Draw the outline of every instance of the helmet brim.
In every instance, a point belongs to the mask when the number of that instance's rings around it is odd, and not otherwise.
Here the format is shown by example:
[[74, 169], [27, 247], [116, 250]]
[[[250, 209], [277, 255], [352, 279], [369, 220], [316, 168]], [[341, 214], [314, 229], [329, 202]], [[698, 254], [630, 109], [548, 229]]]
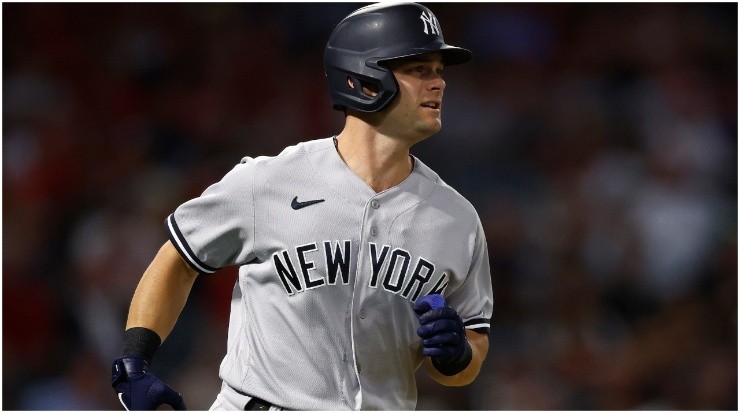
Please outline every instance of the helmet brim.
[[454, 46], [444, 44], [440, 49], [442, 56], [445, 65], [456, 65], [466, 63], [472, 59], [472, 52], [466, 49]]
[[446, 66], [453, 65], [457, 65], [465, 63], [472, 59], [472, 52], [466, 49], [454, 46], [443, 44], [442, 46], [433, 48], [420, 48], [408, 50], [408, 52], [404, 54], [392, 57], [369, 59], [369, 61], [374, 61], [380, 64], [386, 64], [389, 62], [397, 60], [404, 59], [429, 53], [437, 52], [441, 53], [442, 59]]

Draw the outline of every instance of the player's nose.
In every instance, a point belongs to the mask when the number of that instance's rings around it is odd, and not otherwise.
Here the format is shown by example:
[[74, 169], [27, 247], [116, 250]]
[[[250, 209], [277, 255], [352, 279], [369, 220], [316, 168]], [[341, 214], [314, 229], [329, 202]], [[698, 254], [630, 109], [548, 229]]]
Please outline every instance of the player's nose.
[[428, 85], [428, 89], [431, 91], [440, 91], [440, 92], [444, 91], [446, 87], [446, 83], [444, 79], [440, 74], [436, 74], [433, 79], [430, 79]]

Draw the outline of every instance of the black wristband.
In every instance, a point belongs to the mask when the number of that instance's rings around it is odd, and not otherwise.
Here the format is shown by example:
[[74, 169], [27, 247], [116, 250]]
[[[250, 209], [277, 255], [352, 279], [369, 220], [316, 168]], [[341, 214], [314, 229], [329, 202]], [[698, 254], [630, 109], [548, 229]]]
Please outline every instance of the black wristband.
[[432, 363], [439, 372], [446, 376], [452, 376], [457, 374], [464, 370], [469, 365], [472, 360], [472, 349], [466, 339], [465, 347], [461, 356], [455, 359], [444, 359], [433, 357], [432, 359]]
[[147, 328], [141, 327], [134, 327], [124, 331], [122, 357], [136, 356], [141, 357], [151, 364], [154, 355], [161, 343], [161, 339], [157, 333]]

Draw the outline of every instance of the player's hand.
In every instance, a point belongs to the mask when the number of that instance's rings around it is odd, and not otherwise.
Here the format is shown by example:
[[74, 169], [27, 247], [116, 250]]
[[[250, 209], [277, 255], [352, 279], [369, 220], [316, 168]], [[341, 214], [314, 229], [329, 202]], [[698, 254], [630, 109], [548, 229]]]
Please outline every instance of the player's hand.
[[457, 312], [445, 303], [443, 298], [438, 294], [420, 297], [413, 306], [421, 325], [416, 332], [422, 339], [422, 353], [426, 356], [432, 357], [432, 361], [437, 369], [444, 374], [449, 375], [457, 374], [467, 366], [472, 358], [472, 351], [467, 339], [463, 322]]
[[426, 356], [448, 359], [458, 358], [464, 351], [466, 340], [463, 322], [455, 310], [446, 304], [440, 295], [429, 295], [419, 298], [414, 305], [414, 310], [417, 314], [421, 325], [416, 333], [422, 338], [423, 348], [422, 352]]
[[126, 410], [153, 410], [164, 403], [176, 410], [187, 410], [180, 394], [149, 372], [149, 366], [146, 360], [140, 357], [123, 357], [115, 360], [112, 367], [112, 385], [115, 390], [120, 401]]

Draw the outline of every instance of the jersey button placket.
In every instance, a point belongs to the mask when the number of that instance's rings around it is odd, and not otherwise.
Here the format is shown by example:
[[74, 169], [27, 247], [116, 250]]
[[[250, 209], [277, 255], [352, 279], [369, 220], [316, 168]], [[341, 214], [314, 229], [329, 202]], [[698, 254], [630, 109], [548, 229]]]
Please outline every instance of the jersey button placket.
[[[369, 204], [370, 209], [366, 209], [366, 214], [367, 222], [370, 226], [368, 233], [369, 233], [370, 237], [374, 238], [378, 236], [380, 232], [377, 226], [376, 227], [377, 214], [378, 213], [374, 212], [380, 208], [380, 203], [378, 200], [372, 199]], [[357, 314], [357, 316], [361, 321], [366, 319], [368, 314], [366, 308], [361, 308]], [[359, 361], [358, 362], [355, 357], [355, 364], [357, 373], [360, 374], [362, 370], [362, 367]]]
[[[380, 207], [380, 203], [377, 199], [372, 199], [369, 204], [370, 208], [372, 208], [371, 210], [367, 210], [367, 215], [370, 216], [374, 215], [374, 211], [372, 210], [376, 210]], [[370, 236], [375, 237], [379, 234], [379, 232], [377, 226], [373, 225], [371, 225], [369, 232]]]

